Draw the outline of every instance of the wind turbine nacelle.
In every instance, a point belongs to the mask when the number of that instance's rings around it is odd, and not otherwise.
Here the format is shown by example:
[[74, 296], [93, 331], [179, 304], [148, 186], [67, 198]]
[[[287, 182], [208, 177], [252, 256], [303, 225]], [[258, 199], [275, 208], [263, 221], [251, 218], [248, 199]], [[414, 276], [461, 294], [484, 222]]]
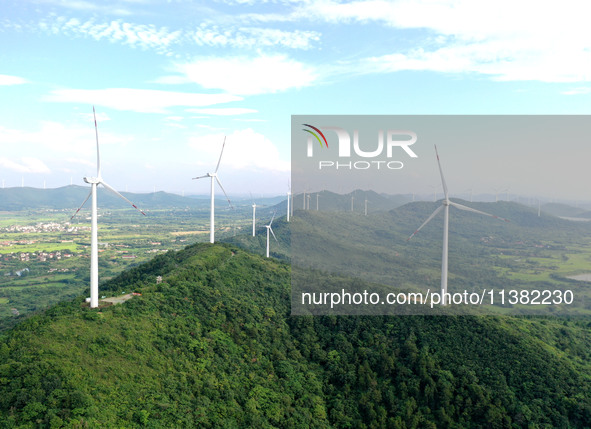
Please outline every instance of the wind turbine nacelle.
[[100, 183], [100, 179], [99, 178], [91, 177], [84, 177], [83, 179], [86, 183], [91, 184], [98, 184]]

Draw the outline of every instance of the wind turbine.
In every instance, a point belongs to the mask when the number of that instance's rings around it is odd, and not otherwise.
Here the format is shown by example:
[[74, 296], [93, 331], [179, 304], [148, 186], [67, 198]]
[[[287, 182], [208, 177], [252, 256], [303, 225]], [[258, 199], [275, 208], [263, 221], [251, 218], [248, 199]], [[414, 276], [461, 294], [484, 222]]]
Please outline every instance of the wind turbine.
[[470, 188], [463, 192], [468, 193], [469, 191], [470, 198], [469, 202], [473, 202], [473, 188]]
[[[254, 238], [255, 234], [256, 214], [256, 204], [253, 199], [252, 202], [253, 213], [252, 218], [252, 235]], [[251, 195], [251, 200], [252, 198], [252, 193]]]
[[224, 140], [222, 148], [219, 159], [214, 173], [208, 173], [202, 176], [196, 177], [192, 179], [195, 180], [208, 177], [212, 178], [211, 179], [211, 184], [210, 193], [211, 197], [210, 210], [210, 243], [214, 243], [214, 214], [215, 210], [214, 191], [214, 180], [216, 181], [222, 190], [231, 208], [233, 207], [220, 181], [217, 176], [217, 172], [219, 168], [225, 145], [226, 139], [224, 136]]
[[266, 257], [269, 258], [269, 242], [270, 240], [269, 235], [269, 231], [273, 236], [276, 241], [277, 241], [276, 237], [271, 227], [271, 225], [274, 219], [275, 215], [275, 213], [274, 213], [271, 220], [269, 224], [265, 226], [267, 230], [266, 245]]
[[129, 200], [105, 182], [102, 178], [101, 171], [99, 147], [98, 132], [95, 110], [93, 105], [93, 112], [95, 127], [95, 131], [97, 150], [97, 177], [83, 177], [84, 181], [91, 185], [91, 190], [82, 204], [70, 219], [73, 219], [86, 203], [92, 196], [91, 217], [91, 250], [90, 289], [90, 308], [94, 308], [98, 307], [98, 238], [97, 215], [97, 188], [100, 183], [108, 190], [118, 196], [144, 215], [145, 213]]
[[290, 203], [291, 193], [291, 189], [289, 181], [288, 180], [288, 184], [287, 201], [287, 215], [286, 219], [288, 223], [290, 220]]
[[437, 189], [438, 185], [433, 185], [429, 186], [433, 189], [434, 189], [433, 194], [433, 202], [437, 201]]
[[484, 215], [499, 219], [509, 223], [509, 220], [484, 212], [450, 201], [447, 187], [440, 164], [440, 161], [436, 146], [435, 147], [436, 155], [439, 168], [444, 195], [442, 203], [427, 219], [407, 240], [408, 241], [413, 237], [430, 221], [442, 210], [444, 210], [444, 223], [443, 238], [442, 261], [441, 286], [442, 300], [441, 299], [442, 305], [447, 305], [447, 301], [446, 297], [447, 291], [448, 265], [448, 244], [449, 222], [449, 207], [453, 206], [459, 209]]

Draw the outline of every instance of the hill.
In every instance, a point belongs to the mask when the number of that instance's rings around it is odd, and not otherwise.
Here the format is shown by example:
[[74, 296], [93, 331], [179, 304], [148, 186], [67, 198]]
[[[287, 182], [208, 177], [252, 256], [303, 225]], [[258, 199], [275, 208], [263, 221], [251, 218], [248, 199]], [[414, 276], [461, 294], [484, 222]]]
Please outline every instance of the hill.
[[583, 208], [574, 207], [566, 204], [558, 203], [546, 203], [541, 206], [541, 211], [548, 213], [555, 216], [572, 217], [578, 217], [582, 214], [586, 212], [587, 210]]
[[[0, 211], [18, 211], [28, 209], [48, 208], [53, 209], [74, 209], [80, 206], [90, 191], [89, 187], [72, 185], [58, 188], [46, 189], [41, 189], [28, 187], [0, 189]], [[123, 192], [121, 193], [141, 208], [183, 208], [208, 207], [209, 200], [190, 198], [164, 192], [147, 193], [142, 194]], [[101, 208], [128, 208], [127, 204], [110, 192], [99, 186], [98, 193], [98, 199]]]
[[[272, 256], [290, 261], [305, 271], [311, 268], [350, 277], [410, 290], [437, 290], [440, 282], [442, 229], [443, 215], [439, 214], [409, 242], [409, 237], [441, 203], [439, 202], [413, 202], [391, 210], [364, 214], [348, 211], [296, 210], [290, 224], [283, 217], [275, 220], [273, 226], [278, 242], [271, 238], [270, 248]], [[570, 313], [588, 314], [591, 289], [582, 283], [574, 284], [567, 276], [587, 273], [589, 252], [587, 243], [591, 236], [588, 226], [585, 222], [574, 222], [546, 214], [538, 217], [536, 209], [512, 202], [472, 203], [456, 200], [473, 208], [509, 219], [508, 223], [480, 215], [450, 208], [449, 257], [449, 291], [480, 291], [484, 289], [525, 289], [536, 290], [577, 288], [579, 305], [569, 307]], [[264, 254], [266, 237], [264, 228], [259, 228], [256, 238], [246, 235], [232, 237], [227, 241], [255, 253]], [[513, 308], [513, 312], [540, 313], [551, 310], [547, 308], [529, 306], [522, 308]]]
[[0, 338], [0, 427], [359, 427], [426, 428], [445, 427], [589, 427], [591, 423], [591, 342], [588, 322], [582, 320], [455, 317], [290, 317], [290, 266], [228, 245], [197, 244], [178, 252], [169, 252], [124, 273], [100, 287], [107, 295], [135, 291], [143, 293], [122, 304], [91, 310], [79, 299], [58, 305], [20, 324]]
[[[365, 213], [365, 201], [367, 201], [367, 212], [386, 211], [400, 206], [412, 200], [412, 197], [407, 195], [382, 195], [370, 190], [366, 191], [358, 189], [346, 194], [339, 194], [325, 190], [318, 192], [306, 193], [306, 206], [311, 211], [329, 211], [351, 211], [361, 213]], [[293, 204], [295, 210], [304, 210], [304, 194], [300, 193], [293, 196]], [[284, 201], [276, 206], [278, 213], [285, 213], [286, 207], [286, 202]], [[353, 202], [353, 211], [351, 209]]]

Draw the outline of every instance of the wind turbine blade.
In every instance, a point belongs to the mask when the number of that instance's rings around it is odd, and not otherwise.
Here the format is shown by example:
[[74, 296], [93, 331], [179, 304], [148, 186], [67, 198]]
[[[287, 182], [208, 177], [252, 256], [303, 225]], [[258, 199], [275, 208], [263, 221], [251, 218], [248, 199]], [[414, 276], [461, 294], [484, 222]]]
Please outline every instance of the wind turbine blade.
[[96, 118], [95, 108], [93, 105], [93, 112], [95, 128], [95, 132], [97, 149], [97, 177], [101, 177], [100, 155], [99, 150], [98, 130]]
[[215, 178], [218, 184], [222, 190], [231, 208], [234, 209], [234, 208], [228, 196], [217, 176], [215, 176]]
[[72, 215], [70, 220], [72, 220], [78, 213], [83, 207], [91, 196], [92, 194], [92, 189], [84, 201], [74, 214]]
[[494, 215], [481, 211], [453, 202], [450, 202], [450, 206], [451, 205], [461, 210], [472, 212], [491, 217], [502, 220], [506, 222], [510, 222], [509, 220], [498, 216]]
[[273, 221], [276, 214], [276, 212], [275, 210], [272, 216], [272, 218], [269, 224], [269, 226], [271, 225]]
[[222, 147], [222, 148], [218, 162], [214, 173], [218, 173], [217, 172], [219, 168], [220, 164], [224, 149], [226, 140], [226, 136], [224, 137], [224, 141]]
[[209, 175], [205, 175], [201, 176], [192, 178], [192, 180], [194, 180], [204, 178], [209, 177]]
[[107, 189], [128, 203], [133, 207], [144, 215], [146, 215], [145, 213], [129, 200], [125, 197], [122, 195], [112, 187], [103, 181], [101, 179], [101, 184]]
[[278, 241], [271, 227], [269, 225], [269, 229], [275, 240], [275, 241], [279, 242]]
[[435, 148], [437, 159], [438, 164], [441, 177], [442, 184], [444, 192], [445, 198], [447, 201], [448, 199], [448, 191], [447, 187], [442, 170], [438, 153], [436, 145], [435, 144]]
[[430, 221], [442, 210], [444, 206], [442, 205], [440, 205], [427, 219], [408, 239], [406, 240], [408, 241], [414, 236]]

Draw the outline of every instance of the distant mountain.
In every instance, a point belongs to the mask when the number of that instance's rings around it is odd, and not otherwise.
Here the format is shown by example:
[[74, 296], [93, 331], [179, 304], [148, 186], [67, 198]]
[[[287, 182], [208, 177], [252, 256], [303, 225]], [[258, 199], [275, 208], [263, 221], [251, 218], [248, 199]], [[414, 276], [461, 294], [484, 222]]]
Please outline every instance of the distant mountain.
[[[73, 185], [64, 187], [48, 189], [42, 189], [26, 187], [0, 189], [0, 210], [11, 211], [46, 208], [55, 209], [77, 209], [90, 192], [90, 187]], [[163, 208], [208, 207], [209, 201], [190, 198], [164, 192], [139, 194], [126, 192], [120, 192], [142, 209]], [[129, 207], [126, 203], [99, 185], [98, 192], [99, 208], [125, 208]], [[86, 203], [90, 208], [90, 202]]]
[[290, 317], [290, 268], [286, 264], [249, 253], [233, 246], [201, 244], [160, 256], [100, 286], [105, 294], [141, 293], [125, 303], [90, 311], [81, 299], [63, 303], [29, 319], [0, 337], [0, 427], [233, 427], [237, 428], [354, 427], [428, 428], [445, 427], [552, 427], [585, 428], [591, 427], [591, 341], [586, 320], [574, 320], [477, 317]]
[[571, 206], [566, 204], [558, 203], [547, 203], [540, 207], [541, 211], [555, 216], [570, 217], [579, 217], [588, 210], [580, 208]]
[[[412, 278], [414, 272], [428, 261], [436, 270], [440, 264], [443, 215], [441, 213], [410, 242], [406, 240], [428, 217], [441, 203], [420, 201], [409, 203], [391, 210], [371, 213], [366, 216], [361, 213], [348, 210], [321, 211], [296, 209], [291, 223], [287, 223], [284, 215], [275, 219], [273, 227], [278, 243], [272, 237], [270, 247], [273, 257], [291, 260], [293, 233], [297, 235], [306, 248], [298, 255], [314, 267], [336, 267], [346, 273], [366, 273], [373, 267], [375, 272], [383, 272], [383, 278], [376, 278], [381, 282], [385, 282], [389, 272], [394, 271], [406, 278]], [[500, 278], [489, 269], [491, 254], [499, 247], [510, 251], [514, 246], [531, 248], [549, 240], [568, 242], [587, 233], [588, 227], [583, 223], [573, 222], [547, 214], [539, 217], [536, 209], [516, 203], [502, 201], [495, 203], [469, 202], [453, 199], [461, 204], [508, 219], [509, 223], [488, 217], [450, 208], [450, 255], [452, 262], [470, 256], [470, 263], [453, 263], [454, 267], [449, 269], [456, 275], [464, 274], [458, 279], [461, 284], [473, 284], [475, 278], [487, 278], [491, 281], [507, 281]], [[246, 234], [230, 238], [226, 241], [258, 254], [263, 254], [266, 246], [266, 232], [264, 226], [268, 219], [258, 221], [257, 238]], [[481, 240], [490, 241], [490, 236], [494, 239], [488, 245]]]
[[[351, 211], [359, 213], [365, 213], [365, 202], [367, 199], [367, 212], [384, 211], [398, 207], [412, 200], [412, 197], [407, 195], [391, 195], [379, 194], [373, 191], [356, 190], [346, 194], [339, 194], [326, 190], [318, 192], [306, 193], [306, 201], [304, 201], [304, 193], [299, 193], [293, 196], [293, 206], [294, 210], [304, 210], [304, 202], [306, 205], [306, 210], [316, 211], [318, 207], [318, 211]], [[286, 201], [283, 201], [276, 206], [277, 211], [282, 214], [286, 212]]]

